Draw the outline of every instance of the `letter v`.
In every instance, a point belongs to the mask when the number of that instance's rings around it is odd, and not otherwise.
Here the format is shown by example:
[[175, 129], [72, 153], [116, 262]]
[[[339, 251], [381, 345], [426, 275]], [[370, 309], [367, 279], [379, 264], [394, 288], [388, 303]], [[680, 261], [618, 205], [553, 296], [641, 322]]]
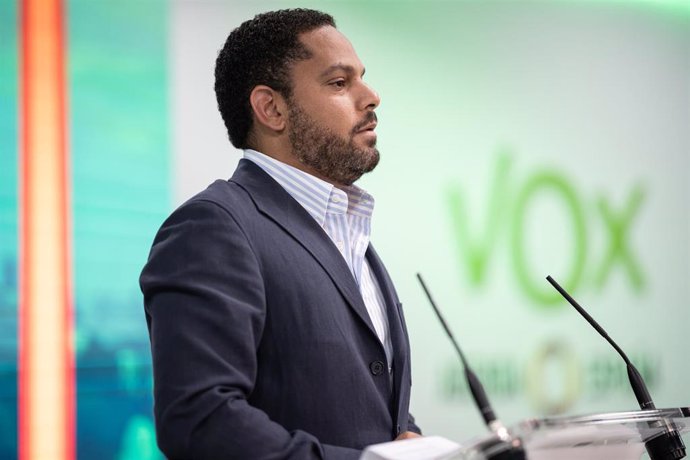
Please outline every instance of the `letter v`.
[[506, 191], [508, 184], [508, 177], [511, 164], [511, 159], [504, 153], [499, 156], [496, 166], [496, 171], [489, 198], [484, 227], [473, 238], [470, 234], [469, 216], [460, 189], [457, 185], [449, 187], [446, 193], [453, 227], [456, 237], [460, 261], [467, 265], [470, 283], [476, 286], [483, 284], [490, 255], [495, 245], [500, 229], [504, 227], [503, 223], [507, 214]]

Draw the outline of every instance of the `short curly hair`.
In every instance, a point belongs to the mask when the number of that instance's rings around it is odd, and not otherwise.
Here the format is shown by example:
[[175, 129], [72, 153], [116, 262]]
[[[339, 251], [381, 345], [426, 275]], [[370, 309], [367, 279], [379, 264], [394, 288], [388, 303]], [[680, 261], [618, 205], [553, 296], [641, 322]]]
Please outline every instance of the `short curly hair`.
[[277, 91], [288, 100], [292, 94], [292, 88], [289, 76], [290, 65], [296, 61], [310, 58], [310, 53], [298, 39], [301, 34], [325, 26], [335, 27], [335, 21], [331, 15], [316, 10], [304, 9], [286, 9], [259, 14], [242, 24], [230, 33], [216, 60], [215, 75], [215, 90], [218, 107], [228, 132], [231, 143], [238, 148], [248, 148], [248, 135], [252, 126], [252, 112], [249, 96], [256, 85], [266, 85]]

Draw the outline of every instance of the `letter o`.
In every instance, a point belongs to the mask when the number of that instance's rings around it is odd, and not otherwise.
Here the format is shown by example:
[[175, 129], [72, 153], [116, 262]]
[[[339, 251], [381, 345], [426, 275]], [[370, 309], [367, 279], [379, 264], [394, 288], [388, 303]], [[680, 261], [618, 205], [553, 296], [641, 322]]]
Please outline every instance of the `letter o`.
[[562, 300], [561, 296], [542, 279], [539, 285], [535, 284], [529, 275], [523, 247], [523, 218], [527, 205], [537, 192], [543, 190], [550, 190], [563, 200], [570, 212], [572, 219], [575, 241], [575, 252], [569, 273], [562, 283], [565, 289], [571, 292], [577, 287], [583, 272], [586, 250], [586, 231], [583, 211], [579, 204], [575, 191], [560, 175], [550, 172], [542, 172], [531, 177], [522, 189], [518, 196], [514, 210], [512, 234], [512, 259], [515, 273], [521, 285], [525, 290], [528, 296], [545, 306], [551, 306]]

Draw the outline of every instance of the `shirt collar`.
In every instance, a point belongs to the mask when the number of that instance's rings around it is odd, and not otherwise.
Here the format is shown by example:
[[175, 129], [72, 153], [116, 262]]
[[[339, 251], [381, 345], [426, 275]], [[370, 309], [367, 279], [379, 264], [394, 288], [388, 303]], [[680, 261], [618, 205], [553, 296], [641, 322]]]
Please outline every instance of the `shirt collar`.
[[338, 188], [327, 182], [292, 166], [288, 165], [260, 152], [247, 148], [244, 152], [244, 158], [253, 162], [268, 174], [277, 182], [323, 227], [327, 213], [341, 214], [346, 213], [371, 219], [375, 202], [372, 196], [364, 190], [354, 185]]

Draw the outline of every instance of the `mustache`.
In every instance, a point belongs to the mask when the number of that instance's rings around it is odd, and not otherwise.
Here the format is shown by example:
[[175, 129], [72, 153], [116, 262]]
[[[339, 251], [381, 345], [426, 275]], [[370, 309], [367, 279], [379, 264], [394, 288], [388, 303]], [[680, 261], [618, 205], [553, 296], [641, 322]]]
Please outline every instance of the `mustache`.
[[359, 131], [363, 128], [371, 123], [379, 121], [378, 120], [377, 115], [373, 111], [367, 113], [363, 120], [356, 124], [353, 129], [351, 133], [355, 133]]

